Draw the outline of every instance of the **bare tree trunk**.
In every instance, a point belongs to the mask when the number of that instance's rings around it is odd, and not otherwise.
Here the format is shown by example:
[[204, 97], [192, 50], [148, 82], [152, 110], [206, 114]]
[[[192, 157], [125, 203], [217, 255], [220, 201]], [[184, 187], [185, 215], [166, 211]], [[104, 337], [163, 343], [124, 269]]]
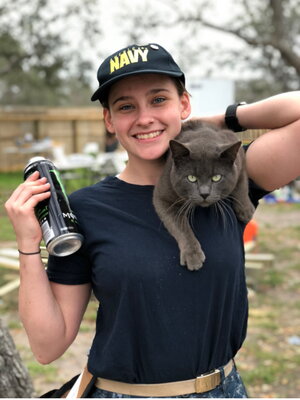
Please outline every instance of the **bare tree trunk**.
[[33, 385], [27, 370], [24, 366], [10, 334], [8, 330], [0, 319], [0, 398], [29, 398], [33, 396]]

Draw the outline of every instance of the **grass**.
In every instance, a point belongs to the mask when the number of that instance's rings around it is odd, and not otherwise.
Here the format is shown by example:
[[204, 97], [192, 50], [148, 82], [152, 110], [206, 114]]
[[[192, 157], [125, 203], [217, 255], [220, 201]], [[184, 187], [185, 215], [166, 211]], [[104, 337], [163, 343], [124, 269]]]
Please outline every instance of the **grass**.
[[20, 321], [10, 321], [8, 325], [8, 328], [11, 330], [17, 330], [22, 329], [22, 325]]
[[247, 372], [243, 374], [243, 379], [247, 386], [248, 388], [250, 385], [257, 384], [270, 384], [274, 382], [275, 381], [279, 371], [278, 372], [278, 367], [273, 364], [269, 366], [263, 365], [257, 367], [253, 370]]
[[17, 185], [23, 181], [23, 175], [22, 171], [15, 171], [17, 172], [12, 172], [0, 173], [0, 191], [1, 193], [14, 189]]
[[[19, 171], [13, 172], [0, 173], [0, 241], [15, 241], [15, 235], [11, 224], [5, 212], [4, 205], [6, 201], [19, 184], [23, 182], [23, 171]], [[66, 189], [69, 194], [78, 189], [91, 183], [91, 178], [83, 175], [82, 171], [78, 169], [77, 173], [80, 177], [80, 179], [63, 180], [64, 185]]]
[[237, 364], [248, 391], [250, 397], [298, 397], [300, 388], [298, 374], [300, 367], [300, 347], [289, 345], [288, 338], [295, 335], [299, 337], [300, 315], [300, 304], [299, 300], [300, 288], [299, 252], [300, 234], [300, 204], [261, 205], [261, 221], [258, 216], [259, 226], [259, 232], [257, 245], [255, 251], [274, 254], [275, 258], [274, 265], [263, 268], [255, 276], [255, 294], [250, 300], [250, 307], [247, 338], [237, 358]]
[[0, 235], [1, 241], [14, 241], [15, 239], [15, 235], [11, 224], [7, 216], [3, 215], [0, 215]]
[[47, 379], [48, 379], [52, 377], [54, 378], [57, 374], [57, 368], [50, 365], [41, 365], [35, 362], [30, 361], [30, 362], [27, 363], [26, 366], [28, 369], [30, 374], [33, 378], [36, 377], [40, 376], [41, 374], [46, 375], [47, 375]]
[[273, 269], [269, 269], [264, 275], [264, 276], [261, 280], [262, 285], [264, 285], [270, 287], [275, 287], [283, 283], [285, 278], [285, 274], [284, 271], [278, 271]]

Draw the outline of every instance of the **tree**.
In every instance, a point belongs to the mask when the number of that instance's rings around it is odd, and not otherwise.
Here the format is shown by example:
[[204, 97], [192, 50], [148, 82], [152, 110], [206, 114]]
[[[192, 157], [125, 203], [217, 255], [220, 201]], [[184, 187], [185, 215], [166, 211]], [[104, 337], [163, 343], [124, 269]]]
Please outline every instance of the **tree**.
[[256, 92], [273, 92], [293, 90], [299, 88], [300, 65], [300, 53], [299, 48], [300, 34], [299, 23], [300, 11], [298, 2], [293, 0], [267, 0], [263, 1], [259, 0], [243, 0], [238, 2], [237, 12], [228, 20], [226, 24], [216, 23], [212, 20], [208, 20], [201, 12], [195, 18], [192, 14], [187, 17], [190, 23], [199, 23], [203, 26], [220, 32], [224, 34], [231, 35], [243, 42], [246, 50], [240, 53], [235, 52], [233, 58], [235, 62], [240, 62], [243, 68], [248, 68], [257, 74], [260, 70], [260, 77], [251, 80]]
[[[33, 0], [29, 2], [25, 0], [15, 0], [11, 2], [0, 0], [0, 104], [30, 104], [47, 105], [64, 104], [64, 102], [72, 100], [68, 86], [72, 78], [80, 77], [77, 87], [86, 90], [89, 85], [89, 78], [87, 73], [92, 67], [83, 60], [81, 54], [82, 45], [87, 47], [101, 35], [97, 19], [99, 3], [97, 0], [76, 0], [59, 4], [50, 0]], [[76, 26], [75, 33], [78, 37], [78, 43], [74, 42], [74, 26]], [[88, 68], [82, 70], [83, 65]]]
[[[180, 43], [176, 45], [179, 49], [177, 59], [180, 60], [180, 54], [184, 51], [185, 56], [182, 60], [191, 61], [182, 64], [187, 71], [191, 69], [191, 65], [197, 64], [197, 72], [203, 76], [216, 75], [216, 71], [222, 76], [226, 75], [234, 76], [236, 81], [243, 81], [238, 87], [244, 92], [246, 101], [254, 100], [256, 96], [268, 95], [278, 92], [299, 89], [300, 63], [300, 27], [299, 23], [300, 11], [298, 0], [239, 0], [224, 2], [209, 1], [205, 0], [185, 2], [181, 0], [165, 0], [159, 4], [163, 4], [163, 12], [156, 13], [155, 19], [152, 14], [145, 23], [145, 16], [141, 16], [140, 21], [144, 21], [144, 32], [154, 32], [154, 36], [164, 31], [166, 36], [176, 37], [172, 32], [180, 33]], [[215, 41], [211, 42], [212, 31], [215, 33]], [[145, 33], [140, 33], [140, 42], [145, 37]], [[136, 10], [135, 20], [139, 19]], [[198, 56], [196, 64], [194, 56]]]
[[8, 330], [0, 319], [0, 398], [30, 398], [33, 394], [33, 386], [28, 372], [24, 366], [14, 344], [13, 340]]

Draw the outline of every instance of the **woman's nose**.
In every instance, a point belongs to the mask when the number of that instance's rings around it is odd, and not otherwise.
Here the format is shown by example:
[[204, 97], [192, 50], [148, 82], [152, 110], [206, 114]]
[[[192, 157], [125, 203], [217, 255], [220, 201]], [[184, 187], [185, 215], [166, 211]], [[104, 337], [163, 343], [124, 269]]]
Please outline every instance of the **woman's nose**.
[[137, 119], [137, 124], [142, 126], [146, 126], [150, 124], [154, 121], [153, 115], [152, 114], [148, 108], [141, 108], [138, 110]]

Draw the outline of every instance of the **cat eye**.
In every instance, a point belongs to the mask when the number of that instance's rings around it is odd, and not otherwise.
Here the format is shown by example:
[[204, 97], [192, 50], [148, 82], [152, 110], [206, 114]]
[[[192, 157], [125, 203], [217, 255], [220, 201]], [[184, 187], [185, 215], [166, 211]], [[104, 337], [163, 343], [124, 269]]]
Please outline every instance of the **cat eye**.
[[211, 180], [214, 182], [219, 182], [220, 181], [222, 176], [219, 174], [212, 176]]
[[193, 175], [188, 175], [187, 178], [189, 181], [193, 183], [197, 181], [197, 177]]

